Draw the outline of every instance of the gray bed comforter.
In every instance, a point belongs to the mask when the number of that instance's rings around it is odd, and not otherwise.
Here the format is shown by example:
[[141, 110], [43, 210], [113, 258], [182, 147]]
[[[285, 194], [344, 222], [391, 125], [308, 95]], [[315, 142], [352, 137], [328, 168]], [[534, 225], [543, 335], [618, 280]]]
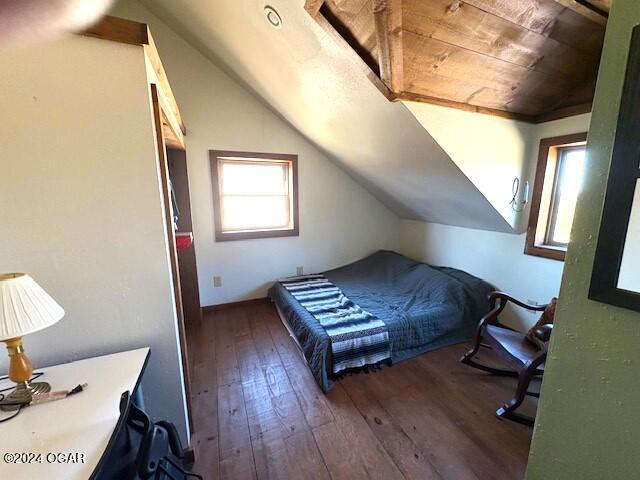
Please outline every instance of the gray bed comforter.
[[[467, 273], [453, 268], [432, 266], [415, 261], [391, 251], [379, 251], [361, 260], [323, 273], [329, 280], [341, 289], [348, 298], [361, 307], [386, 323], [389, 333], [393, 363], [442, 347], [469, 340], [473, 335], [479, 319], [489, 311], [487, 296], [493, 289], [490, 284]], [[290, 325], [300, 344], [313, 375], [323, 391], [327, 392], [333, 385], [330, 340], [324, 329], [314, 317], [300, 305], [280, 283], [276, 283], [269, 291], [269, 296], [276, 304]]]

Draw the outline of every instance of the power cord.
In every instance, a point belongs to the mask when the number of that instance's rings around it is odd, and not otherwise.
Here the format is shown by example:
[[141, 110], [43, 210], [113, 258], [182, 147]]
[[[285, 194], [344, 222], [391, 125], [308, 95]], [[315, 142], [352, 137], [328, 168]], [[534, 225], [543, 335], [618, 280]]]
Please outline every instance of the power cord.
[[519, 202], [518, 202], [517, 198], [520, 188], [520, 179], [516, 177], [513, 182], [512, 187], [512, 198], [509, 204], [513, 210], [517, 213], [523, 212], [526, 204], [526, 200], [522, 203], [522, 207], [518, 206]]
[[[6, 396], [3, 392], [9, 391], [14, 389], [15, 387], [11, 386], [6, 388], [0, 389], [0, 406], [4, 405], [9, 406], [18, 406], [18, 409], [11, 415], [7, 417], [0, 419], [0, 423], [8, 421], [16, 417], [27, 404], [28, 403], [14, 402], [5, 402], [4, 400]], [[32, 375], [29, 381], [32, 382], [42, 376], [44, 372], [37, 372]], [[5, 376], [0, 376], [0, 381], [8, 379], [8, 375], [3, 375]]]
[[[42, 372], [35, 372], [30, 379], [29, 382], [32, 382], [40, 377], [45, 373]], [[12, 390], [16, 387], [10, 386], [6, 388], [0, 389], [0, 396], [1, 396], [0, 400], [1, 402], [4, 397], [4, 396], [1, 392], [4, 392]], [[1, 381], [9, 379], [9, 375], [3, 375], [5, 376], [0, 376], [0, 381]]]

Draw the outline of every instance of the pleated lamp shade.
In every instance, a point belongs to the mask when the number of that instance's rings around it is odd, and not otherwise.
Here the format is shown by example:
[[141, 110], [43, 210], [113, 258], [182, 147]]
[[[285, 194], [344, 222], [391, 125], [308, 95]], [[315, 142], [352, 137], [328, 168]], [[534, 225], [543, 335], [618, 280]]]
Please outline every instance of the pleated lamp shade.
[[64, 310], [28, 275], [20, 273], [11, 273], [7, 274], [0, 274], [0, 341], [23, 336], [41, 330], [58, 322], [64, 315]]

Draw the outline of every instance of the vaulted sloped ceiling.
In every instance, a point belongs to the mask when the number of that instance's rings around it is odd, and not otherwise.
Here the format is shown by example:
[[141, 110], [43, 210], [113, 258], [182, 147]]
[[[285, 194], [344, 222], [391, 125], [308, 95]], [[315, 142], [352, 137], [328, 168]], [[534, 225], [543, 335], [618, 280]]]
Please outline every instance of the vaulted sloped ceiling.
[[144, 5], [211, 60], [226, 67], [229, 73], [260, 97], [294, 127], [327, 154], [374, 195], [401, 217], [487, 230], [513, 232], [513, 227], [481, 192], [401, 102], [390, 102], [380, 91], [380, 80], [352, 50], [344, 39], [329, 28], [324, 28], [304, 10], [304, 0], [269, 0], [268, 4], [275, 8], [282, 18], [281, 28], [274, 28], [265, 19], [266, 0], [141, 0]]
[[305, 8], [324, 27], [328, 23], [362, 59], [388, 90], [384, 93], [392, 99], [413, 100], [487, 113], [534, 123], [563, 116], [590, 111], [602, 48], [608, 8], [606, 0], [307, 0]]

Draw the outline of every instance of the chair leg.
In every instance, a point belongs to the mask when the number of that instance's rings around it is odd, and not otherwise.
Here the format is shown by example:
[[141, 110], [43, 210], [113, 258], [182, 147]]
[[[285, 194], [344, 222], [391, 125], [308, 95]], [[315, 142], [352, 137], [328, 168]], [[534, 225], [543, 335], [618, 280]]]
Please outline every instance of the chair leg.
[[501, 418], [503, 418], [528, 426], [534, 426], [535, 418], [529, 416], [523, 415], [514, 411], [506, 411], [505, 406], [501, 407], [496, 411], [496, 415]]
[[505, 376], [518, 376], [518, 372], [512, 370], [508, 370], [497, 368], [492, 367], [477, 362], [472, 358], [477, 354], [478, 348], [474, 348], [470, 349], [467, 353], [460, 358], [460, 362], [467, 365], [480, 370], [496, 375]]
[[[483, 333], [485, 324], [485, 320], [483, 319], [478, 326], [475, 336], [473, 346], [460, 358], [460, 362], [475, 368], [495, 375], [508, 376], [518, 376], [517, 372], [510, 370], [506, 370], [492, 367], [478, 363], [473, 358], [478, 352], [481, 347], [491, 349], [491, 346], [483, 342]], [[498, 314], [504, 308], [504, 304], [496, 310], [495, 305], [492, 306], [493, 309], [489, 316], [493, 315], [496, 319]]]
[[515, 393], [513, 397], [496, 411], [496, 415], [501, 418], [505, 418], [533, 427], [535, 419], [531, 417], [520, 414], [515, 411], [522, 403], [526, 395], [539, 396], [533, 392], [529, 392], [528, 388], [531, 381], [536, 374], [538, 365], [544, 361], [544, 355], [535, 360], [528, 368], [521, 373]]

